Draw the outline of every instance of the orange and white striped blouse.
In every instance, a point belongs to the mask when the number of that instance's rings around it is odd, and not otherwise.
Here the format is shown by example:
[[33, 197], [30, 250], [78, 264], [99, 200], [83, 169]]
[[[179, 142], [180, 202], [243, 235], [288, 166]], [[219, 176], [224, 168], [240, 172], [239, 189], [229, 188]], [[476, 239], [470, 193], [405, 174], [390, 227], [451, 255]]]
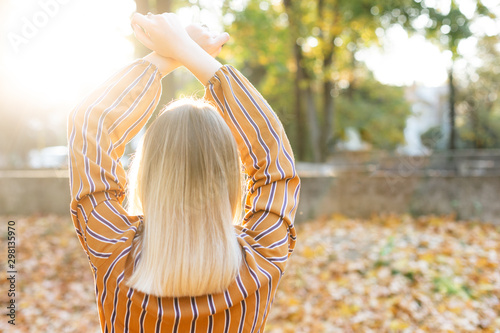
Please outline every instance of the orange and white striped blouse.
[[68, 135], [70, 164], [71, 214], [78, 238], [88, 258], [94, 278], [96, 299], [102, 332], [147, 332], [263, 332], [268, 315], [287, 261], [295, 246], [296, 235], [293, 222], [299, 198], [300, 180], [296, 172], [293, 153], [281, 122], [265, 100], [240, 72], [228, 65], [221, 67], [206, 85], [204, 98], [215, 106], [231, 130], [236, 140], [244, 168], [248, 177], [244, 219], [241, 225], [235, 227], [235, 236], [244, 251], [244, 260], [236, 279], [224, 293], [193, 297], [158, 297], [142, 293], [124, 284], [126, 262], [138, 258], [129, 258], [132, 242], [143, 216], [130, 216], [122, 206], [126, 185], [126, 174], [120, 162], [126, 144], [146, 123], [158, 103], [161, 93], [161, 76], [156, 66], [143, 58], [123, 68], [81, 102], [68, 117]]

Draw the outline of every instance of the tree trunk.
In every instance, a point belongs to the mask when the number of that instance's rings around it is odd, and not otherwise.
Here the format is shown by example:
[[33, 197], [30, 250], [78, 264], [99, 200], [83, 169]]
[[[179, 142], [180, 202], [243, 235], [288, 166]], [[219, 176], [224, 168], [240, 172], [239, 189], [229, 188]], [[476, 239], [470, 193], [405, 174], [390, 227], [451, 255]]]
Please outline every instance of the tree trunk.
[[304, 91], [306, 99], [306, 111], [308, 120], [309, 134], [313, 159], [314, 162], [321, 162], [321, 149], [319, 140], [320, 138], [320, 130], [316, 114], [316, 109], [313, 92], [310, 85], [308, 84]]
[[453, 64], [448, 72], [449, 98], [449, 116], [450, 132], [448, 148], [452, 150], [456, 148], [455, 143], [456, 132], [455, 123], [455, 90], [453, 74]]
[[309, 76], [302, 64], [302, 58], [303, 58], [301, 46], [297, 44], [294, 46], [296, 61], [298, 66], [297, 71], [296, 78], [299, 89], [299, 95], [304, 96], [306, 104], [306, 112], [308, 129], [309, 139], [312, 156], [314, 162], [320, 162], [321, 160], [320, 129], [317, 118], [317, 111], [314, 98], [314, 94], [311, 87], [311, 81]]
[[[331, 26], [335, 25], [338, 20], [338, 15], [335, 15], [332, 23], [328, 19], [325, 23], [324, 12], [324, 6], [325, 4], [323, 0], [318, 0], [317, 9], [317, 13], [319, 25], [319, 37], [323, 42], [323, 61], [322, 66], [323, 80], [322, 84], [323, 94], [322, 98], [323, 116], [323, 125], [320, 140], [319, 142], [321, 151], [321, 160], [325, 162], [330, 152], [330, 148], [333, 143], [334, 139], [334, 98], [332, 94], [332, 90], [334, 87], [334, 83], [331, 76], [334, 59], [335, 46], [334, 41], [336, 37], [331, 31]], [[338, 2], [334, 6], [335, 10], [339, 11]], [[324, 33], [328, 31], [331, 33]]]
[[323, 65], [324, 78], [323, 79], [323, 105], [324, 125], [322, 139], [321, 141], [322, 145], [322, 159], [325, 160], [328, 156], [330, 152], [329, 149], [333, 142], [334, 136], [334, 98], [331, 92], [334, 86], [333, 82], [330, 75], [333, 61], [332, 60], [333, 52], [327, 54], [324, 60]]
[[[296, 11], [294, 10], [292, 0], [284, 0], [284, 6], [288, 17], [290, 29], [290, 34], [293, 44], [293, 49], [296, 62], [296, 75], [295, 79], [296, 99], [296, 113], [299, 117], [301, 113], [301, 102], [304, 97], [306, 104], [306, 114], [308, 126], [309, 140], [313, 161], [318, 163], [321, 159], [321, 153], [319, 141], [320, 130], [316, 115], [316, 109], [314, 97], [312, 89], [310, 85], [310, 79], [307, 72], [302, 63], [303, 56], [301, 46], [297, 44], [297, 40], [300, 35], [299, 28], [300, 20], [296, 18]], [[305, 140], [303, 140], [304, 136], [302, 121], [302, 117], [297, 120], [298, 124], [297, 126], [299, 142], [303, 145]], [[305, 154], [304, 145], [299, 149], [304, 149], [303, 153]], [[303, 87], [305, 83], [307, 86]]]
[[166, 12], [171, 12], [172, 10], [172, 0], [156, 0], [156, 9], [158, 14]]
[[477, 107], [474, 102], [474, 100], [471, 100], [468, 104], [467, 110], [469, 117], [473, 133], [473, 144], [475, 149], [480, 149], [482, 145], [481, 144], [481, 140], [479, 136], [480, 125], [479, 122], [479, 117]]
[[294, 106], [295, 110], [294, 112], [296, 116], [295, 120], [296, 122], [296, 133], [295, 137], [296, 141], [297, 153], [298, 160], [305, 160], [305, 150], [306, 146], [305, 133], [305, 128], [303, 118], [303, 109], [302, 96], [301, 91], [300, 84], [303, 80], [301, 73], [303, 73], [299, 69], [301, 65], [301, 55], [300, 50], [296, 49], [301, 47], [295, 43], [294, 48], [294, 53], [296, 65], [296, 76], [294, 82], [295, 104]]

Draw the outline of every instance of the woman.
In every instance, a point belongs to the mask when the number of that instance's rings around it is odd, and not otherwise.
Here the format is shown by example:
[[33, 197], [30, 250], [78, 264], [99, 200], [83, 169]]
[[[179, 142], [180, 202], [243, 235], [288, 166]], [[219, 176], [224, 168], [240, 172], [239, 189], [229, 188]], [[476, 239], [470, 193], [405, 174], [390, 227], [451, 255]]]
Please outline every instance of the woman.
[[[300, 181], [295, 170], [293, 154], [279, 119], [262, 97], [240, 72], [230, 66], [223, 66], [214, 58], [228, 38], [227, 34], [215, 35], [200, 27], [184, 29], [175, 14], [147, 15], [134, 14], [132, 23], [136, 36], [152, 53], [122, 69], [84, 100], [70, 115], [68, 131], [70, 161], [71, 213], [78, 237], [88, 257], [95, 281], [95, 289], [102, 332], [262, 332], [279, 282], [295, 243], [294, 218], [299, 196]], [[129, 211], [122, 208], [127, 186], [127, 176], [119, 161], [126, 143], [145, 125], [158, 103], [161, 93], [161, 78], [180, 65], [186, 66], [206, 88], [204, 101], [179, 101], [166, 107], [148, 129], [133, 164], [128, 191]], [[241, 176], [240, 159], [247, 177], [244, 215], [241, 219]]]

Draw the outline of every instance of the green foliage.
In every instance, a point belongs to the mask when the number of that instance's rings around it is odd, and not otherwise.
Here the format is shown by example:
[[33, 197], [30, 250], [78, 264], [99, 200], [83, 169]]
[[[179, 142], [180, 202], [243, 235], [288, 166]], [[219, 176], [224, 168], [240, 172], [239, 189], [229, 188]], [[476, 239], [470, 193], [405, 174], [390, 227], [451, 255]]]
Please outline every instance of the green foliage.
[[382, 248], [380, 252], [380, 256], [383, 257], [388, 255], [393, 252], [395, 247], [394, 240], [394, 236], [390, 236], [388, 240], [388, 243]]
[[433, 291], [447, 295], [457, 295], [462, 297], [466, 299], [473, 298], [472, 291], [470, 287], [464, 284], [459, 283], [450, 277], [444, 277], [438, 276], [433, 279], [434, 288]]
[[445, 49], [451, 51], [453, 60], [457, 59], [459, 57], [458, 50], [458, 45], [462, 39], [463, 40], [471, 36], [470, 26], [473, 21], [465, 16], [459, 8], [456, 1], [452, 0], [450, 6], [449, 12], [445, 14], [434, 8], [429, 8], [424, 10], [423, 14], [428, 16], [429, 20], [429, 23], [425, 30], [427, 37], [438, 42]]
[[459, 119], [459, 135], [463, 146], [475, 148], [500, 148], [500, 63], [498, 60], [500, 57], [500, 51], [498, 47], [500, 40], [498, 36], [484, 37], [478, 44], [479, 53], [478, 55], [482, 61], [482, 66], [478, 69], [470, 83], [463, 87], [457, 97], [458, 101]]
[[[362, 48], [379, 42], [375, 30], [382, 26], [380, 18], [385, 15], [390, 17], [387, 22], [407, 22], [419, 12], [415, 9], [403, 10], [408, 6], [420, 6], [412, 0], [390, 4], [386, 2], [374, 5], [372, 1], [365, 0], [345, 1], [331, 1], [313, 0], [301, 1], [285, 0], [281, 3], [250, 0], [244, 10], [236, 10], [226, 5], [226, 12], [234, 16], [234, 20], [225, 28], [231, 35], [233, 41], [225, 52], [226, 60], [242, 68], [244, 73], [258, 88], [278, 113], [291, 137], [292, 145], [297, 146], [298, 142], [312, 142], [304, 136], [312, 131], [322, 132], [320, 145], [324, 145], [330, 136], [335, 140], [341, 137], [345, 127], [354, 127], [360, 130], [363, 138], [377, 148], [394, 148], [404, 140], [403, 130], [410, 111], [401, 88], [385, 86], [377, 82], [372, 76], [363, 74], [368, 70], [359, 67], [353, 55]], [[312, 120], [304, 115], [313, 111], [319, 127], [303, 126], [301, 132], [297, 132], [297, 106], [295, 97], [294, 83], [300, 76], [299, 89], [310, 89], [315, 110], [303, 110], [303, 122]], [[352, 83], [349, 90], [344, 91], [337, 86], [340, 81]], [[329, 113], [333, 113], [333, 129], [326, 126]], [[298, 158], [307, 158], [311, 148]], [[326, 107], [333, 100], [333, 110]], [[333, 89], [330, 94], [325, 93], [326, 89]], [[300, 69], [295, 65], [300, 58]], [[335, 96], [334, 91], [340, 91], [340, 95]], [[302, 99], [304, 104], [307, 98], [305, 94]], [[359, 77], [358, 72], [362, 72], [364, 77]]]
[[442, 138], [443, 134], [440, 126], [436, 126], [428, 129], [428, 130], [421, 134], [420, 138], [423, 145], [430, 149], [434, 150], [438, 148], [438, 144]]
[[362, 139], [377, 148], [386, 149], [394, 149], [399, 145], [404, 143], [404, 130], [406, 123], [406, 118], [410, 115], [411, 111], [409, 103], [405, 100], [403, 88], [399, 87], [384, 85], [374, 79], [372, 75], [368, 75], [364, 79], [356, 82], [355, 86], [343, 91], [337, 99], [336, 104], [337, 109], [336, 120], [337, 127], [336, 131], [342, 135], [344, 128], [351, 127], [358, 129]]
[[288, 24], [286, 17], [282, 10], [281, 6], [273, 6], [268, 2], [269, 6], [268, 10], [261, 10], [259, 1], [250, 1], [244, 11], [226, 10], [235, 16], [235, 20], [225, 28], [232, 38], [223, 53], [226, 61], [238, 67], [259, 90], [273, 107], [280, 117], [286, 129], [293, 134], [294, 128], [294, 118], [290, 111], [292, 109], [293, 83], [291, 51], [292, 45], [289, 37]]
[[[448, 84], [450, 93], [448, 102], [449, 106], [449, 117], [451, 126], [448, 147], [450, 149], [454, 149], [456, 144], [455, 134], [457, 131], [455, 110], [457, 102], [454, 92], [456, 89], [456, 84], [453, 79], [454, 75], [454, 62], [461, 57], [458, 51], [458, 47], [461, 41], [466, 39], [473, 35], [470, 29], [475, 20], [479, 18], [495, 18], [495, 15], [487, 7], [483, 5], [481, 0], [475, 0], [476, 9], [470, 18], [465, 15], [459, 7], [459, 1], [451, 0], [448, 12], [443, 12], [436, 8], [425, 8], [422, 12], [428, 19], [428, 23], [424, 29], [426, 36], [440, 45], [445, 50], [451, 52], [452, 64], [448, 70], [449, 74]], [[475, 116], [475, 125], [481, 121], [479, 115]], [[474, 126], [476, 130], [480, 130], [478, 126]]]

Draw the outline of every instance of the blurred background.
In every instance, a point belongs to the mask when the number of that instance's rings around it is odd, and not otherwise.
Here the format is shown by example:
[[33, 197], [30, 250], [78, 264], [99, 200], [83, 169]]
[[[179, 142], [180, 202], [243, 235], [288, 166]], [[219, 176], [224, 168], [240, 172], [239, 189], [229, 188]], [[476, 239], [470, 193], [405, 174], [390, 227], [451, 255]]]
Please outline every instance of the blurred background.
[[[129, 19], [133, 13], [176, 11], [185, 23], [206, 24], [212, 30], [230, 32], [231, 39], [220, 55], [221, 62], [234, 65], [254, 84], [278, 114], [290, 139], [302, 180], [302, 192], [296, 219], [306, 238], [315, 242], [298, 247], [297, 261], [316, 258], [317, 267], [348, 267], [328, 277], [317, 271], [307, 272], [292, 271], [290, 283], [283, 290], [302, 288], [302, 297], [291, 299], [283, 293], [269, 330], [314, 332], [383, 331], [478, 331], [499, 332], [500, 273], [498, 267], [499, 242], [500, 206], [500, 0], [255, 0], [28, 0], [22, 1], [4, 0], [0, 4], [0, 216], [21, 221], [22, 238], [35, 237], [54, 239], [46, 249], [60, 248], [60, 238], [67, 239], [61, 247], [80, 252], [69, 217], [69, 196], [66, 137], [66, 117], [80, 100], [117, 70], [149, 52], [134, 39]], [[68, 324], [72, 315], [89, 316], [89, 331], [96, 328], [91, 287], [55, 282], [62, 262], [81, 262], [75, 269], [87, 269], [84, 256], [76, 261], [64, 251], [50, 261], [48, 272], [29, 271], [40, 277], [39, 295], [23, 305], [26, 318], [37, 318], [36, 330], [25, 320], [26, 331], [78, 331]], [[408, 289], [396, 289], [394, 296], [421, 290], [436, 290], [436, 296], [393, 301], [375, 325], [363, 310], [366, 298], [353, 305], [345, 302], [360, 291], [352, 290], [340, 296], [323, 288], [337, 277], [352, 282], [351, 272], [363, 271], [362, 278], [373, 273], [376, 278], [370, 286], [381, 286], [384, 274], [392, 278], [402, 276]], [[59, 326], [50, 326], [50, 310], [36, 312], [45, 296], [40, 285], [76, 293], [85, 290], [88, 305], [58, 312]], [[203, 87], [183, 68], [164, 78], [160, 108], [172, 99], [188, 95], [203, 96]], [[423, 244], [437, 243], [426, 256], [427, 269], [406, 266], [419, 262], [419, 258], [410, 257], [396, 269], [390, 265], [399, 245], [411, 256]], [[472, 274], [459, 272], [454, 276], [435, 274], [444, 265], [437, 254], [463, 259], [460, 265], [477, 268]], [[358, 258], [369, 258], [368, 253], [377, 254], [371, 267], [351, 268]], [[25, 255], [33, 270], [43, 258], [31, 255], [32, 245]], [[373, 237], [360, 247], [355, 236], [369, 230]], [[313, 314], [323, 303], [341, 312]], [[126, 165], [137, 144], [131, 141], [122, 162]], [[346, 256], [342, 266], [334, 257], [349, 250], [358, 252]], [[316, 282], [318, 298], [306, 287], [310, 278]], [[314, 228], [323, 228], [326, 238], [315, 239]], [[427, 305], [427, 313], [418, 318], [404, 313], [416, 313]], [[485, 257], [484, 267], [476, 265], [481, 252]], [[480, 288], [478, 278], [484, 275], [489, 276]], [[449, 323], [435, 319], [457, 317]], [[397, 239], [416, 236], [403, 244]], [[402, 303], [417, 306], [401, 310]], [[432, 243], [432, 235], [442, 239]], [[473, 318], [464, 323], [459, 318]]]

